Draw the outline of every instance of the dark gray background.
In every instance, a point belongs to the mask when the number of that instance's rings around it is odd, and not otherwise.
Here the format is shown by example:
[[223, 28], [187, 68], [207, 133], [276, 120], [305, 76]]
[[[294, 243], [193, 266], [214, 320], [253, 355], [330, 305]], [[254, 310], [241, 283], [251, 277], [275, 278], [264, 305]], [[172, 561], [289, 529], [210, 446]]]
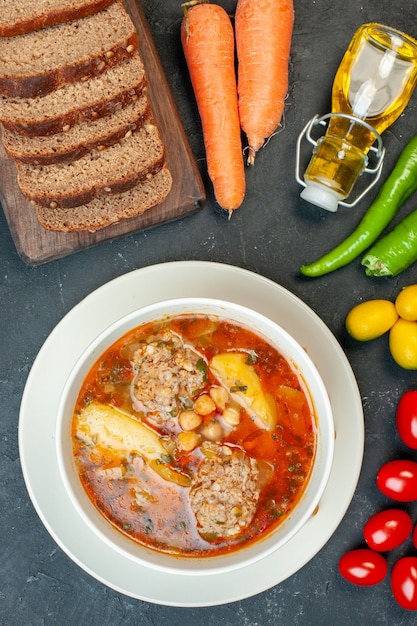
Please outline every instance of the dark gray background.
[[[298, 274], [299, 265], [315, 258], [351, 232], [377, 191], [373, 192], [354, 209], [341, 209], [333, 215], [302, 202], [294, 178], [295, 144], [299, 132], [313, 115], [329, 112], [332, 80], [343, 54], [356, 28], [364, 22], [380, 21], [417, 37], [416, 2], [412, 0], [294, 0], [296, 16], [292, 44], [289, 92], [285, 110], [285, 127], [258, 156], [255, 167], [247, 172], [247, 194], [244, 204], [230, 219], [214, 204], [209, 183], [207, 206], [192, 216], [37, 267], [29, 267], [18, 257], [4, 217], [0, 211], [0, 431], [1, 437], [0, 624], [4, 626], [73, 625], [238, 626], [387, 624], [396, 626], [416, 623], [416, 615], [398, 608], [391, 595], [388, 579], [375, 588], [362, 589], [346, 583], [337, 572], [337, 562], [344, 552], [362, 544], [362, 526], [369, 517], [389, 503], [374, 487], [377, 468], [392, 458], [416, 458], [399, 442], [394, 421], [396, 403], [404, 391], [417, 387], [417, 376], [396, 366], [389, 355], [387, 337], [362, 346], [347, 337], [344, 327], [346, 312], [361, 300], [380, 297], [394, 299], [401, 287], [417, 281], [416, 266], [394, 279], [367, 279], [358, 261], [326, 277], [308, 281]], [[41, 523], [28, 496], [21, 473], [17, 440], [19, 407], [27, 375], [42, 344], [62, 317], [91, 291], [126, 272], [156, 263], [191, 259], [224, 262], [257, 272], [284, 286], [306, 302], [332, 330], [346, 354], [356, 375], [364, 407], [366, 440], [362, 472], [351, 506], [330, 541], [303, 569], [278, 586], [249, 599], [222, 606], [197, 609], [170, 608], [137, 601], [109, 589], [84, 572], [59, 549]], [[179, 32], [182, 13], [179, 0], [143, 0], [143, 6], [195, 157], [206, 183], [204, 152], [200, 123], [180, 45]], [[417, 97], [416, 93], [401, 118], [383, 134], [387, 153], [384, 175], [388, 172], [404, 145], [417, 132]], [[389, 556], [390, 565], [400, 554], [413, 554], [411, 542]], [[417, 521], [416, 503], [405, 506]], [[416, 198], [409, 200], [402, 214], [416, 206]], [[232, 13], [234, 0], [222, 3]]]

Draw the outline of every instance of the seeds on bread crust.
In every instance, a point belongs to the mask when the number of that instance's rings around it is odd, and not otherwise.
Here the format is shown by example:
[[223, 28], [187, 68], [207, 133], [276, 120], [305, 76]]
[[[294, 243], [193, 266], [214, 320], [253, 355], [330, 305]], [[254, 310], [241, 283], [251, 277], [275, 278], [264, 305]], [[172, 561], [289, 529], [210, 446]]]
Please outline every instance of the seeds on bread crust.
[[70, 0], [44, 0], [40, 3], [39, 0], [3, 0], [0, 15], [0, 37], [6, 37], [19, 35], [34, 31], [48, 26], [82, 18], [97, 12], [112, 4], [115, 0]]
[[68, 124], [63, 126], [62, 132], [47, 136], [29, 137], [3, 129], [3, 145], [8, 155], [16, 161], [32, 165], [45, 165], [73, 160], [79, 158], [92, 149], [102, 150], [123, 138], [131, 136], [133, 131], [139, 128], [144, 122], [150, 111], [147, 97], [143, 95], [140, 99], [119, 109], [112, 115], [97, 119], [81, 122], [72, 126]]
[[163, 201], [171, 191], [172, 177], [165, 161], [165, 149], [149, 108], [145, 71], [138, 49], [138, 38], [135, 27], [121, 0], [41, 0], [3, 0], [4, 5], [0, 19], [0, 117], [4, 147], [17, 166], [19, 188], [34, 208], [41, 228], [66, 233], [85, 231], [94, 232], [116, 222], [139, 215]]
[[[5, 96], [27, 98], [45, 95], [52, 92], [64, 84], [88, 79], [102, 73], [107, 68], [119, 63], [130, 56], [138, 48], [138, 37], [132, 21], [121, 2], [117, 1], [99, 12], [84, 18], [15, 37], [0, 37], [0, 57], [2, 61], [0, 68], [0, 92]], [[19, 50], [18, 56], [15, 49]]]
[[0, 120], [6, 128], [18, 133], [30, 136], [50, 135], [60, 132], [65, 125], [71, 125], [85, 120], [96, 119], [111, 114], [128, 103], [138, 99], [146, 89], [146, 79], [143, 65], [138, 53], [134, 52], [128, 60], [111, 68], [102, 74], [93, 78], [86, 82], [68, 83], [57, 90], [42, 97], [30, 98], [12, 98], [0, 95]]
[[42, 227], [47, 230], [65, 233], [88, 231], [93, 233], [105, 227], [125, 219], [136, 217], [163, 201], [169, 193], [172, 185], [172, 179], [169, 171], [165, 165], [151, 180], [140, 183], [128, 191], [118, 194], [100, 194], [89, 203], [81, 206], [70, 209], [40, 207], [35, 205], [37, 218]]
[[56, 203], [56, 207], [69, 208], [88, 203], [106, 188], [110, 188], [113, 193], [126, 191], [147, 178], [148, 174], [155, 174], [161, 169], [165, 161], [165, 149], [155, 126], [152, 131], [143, 126], [129, 137], [101, 151], [95, 148], [79, 159], [65, 163], [41, 166], [17, 164], [18, 174], [18, 184], [24, 196], [42, 206], [51, 207], [51, 202]]

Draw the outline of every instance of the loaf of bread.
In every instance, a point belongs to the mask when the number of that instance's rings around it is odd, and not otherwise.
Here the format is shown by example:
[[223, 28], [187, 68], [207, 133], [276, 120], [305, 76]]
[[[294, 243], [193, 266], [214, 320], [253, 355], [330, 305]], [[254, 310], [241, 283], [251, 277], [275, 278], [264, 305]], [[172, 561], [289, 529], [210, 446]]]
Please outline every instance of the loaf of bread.
[[134, 26], [121, 1], [118, 0], [101, 11], [85, 18], [53, 26], [15, 37], [0, 37], [0, 92], [5, 96], [28, 98], [45, 95], [55, 90], [63, 84], [85, 80], [103, 73], [106, 69], [130, 56], [138, 48], [138, 37]]
[[128, 60], [109, 69], [104, 73], [89, 80], [66, 84], [55, 91], [42, 97], [28, 98], [11, 98], [4, 96], [0, 96], [0, 120], [6, 128], [18, 133], [33, 136], [47, 135], [61, 132], [70, 126], [81, 121], [98, 118], [112, 113], [126, 104], [138, 98], [144, 90], [146, 83], [144, 67], [137, 51]]
[[[64, 21], [61, 0], [44, 0], [40, 3], [29, 0], [29, 6], [20, 7], [22, 17], [36, 14], [50, 20], [44, 28], [27, 26], [27, 32], [0, 37], [0, 96], [0, 117], [3, 144], [7, 153], [16, 162], [18, 187], [22, 193], [34, 206], [39, 223], [43, 228], [60, 232], [95, 231], [125, 219], [137, 216], [164, 200], [171, 190], [172, 178], [166, 162], [165, 148], [148, 102], [146, 73], [138, 50], [138, 37], [132, 21], [120, 0], [98, 6], [99, 0], [69, 0], [69, 7], [79, 6], [81, 13], [72, 12], [72, 21]], [[6, 11], [8, 23], [19, 21], [11, 9]], [[51, 15], [61, 15], [56, 24]], [[22, 47], [22, 54], [15, 54]]]
[[46, 165], [78, 159], [94, 148], [103, 149], [115, 143], [130, 133], [138, 129], [150, 113], [148, 98], [144, 95], [137, 100], [117, 110], [112, 114], [95, 120], [87, 120], [71, 126], [66, 127], [64, 131], [52, 135], [29, 137], [3, 128], [2, 136], [4, 148], [10, 157], [19, 162], [34, 165]]
[[165, 165], [160, 171], [140, 184], [125, 192], [116, 194], [100, 194], [88, 204], [69, 209], [44, 207], [36, 206], [37, 219], [43, 228], [64, 233], [84, 231], [94, 232], [124, 219], [135, 217], [162, 202], [170, 192], [172, 184], [172, 178], [168, 169]]
[[42, 0], [42, 3], [37, 0], [3, 0], [1, 5], [0, 20], [0, 37], [19, 35], [43, 28], [47, 26], [62, 23], [67, 21], [74, 20], [93, 14], [111, 4], [115, 0]]
[[93, 149], [81, 158], [65, 163], [42, 166], [17, 164], [18, 174], [18, 184], [24, 196], [40, 206], [69, 208], [89, 203], [98, 193], [117, 193], [127, 190], [161, 169], [165, 160], [165, 151], [156, 126], [147, 122], [143, 127], [117, 143], [103, 150]]

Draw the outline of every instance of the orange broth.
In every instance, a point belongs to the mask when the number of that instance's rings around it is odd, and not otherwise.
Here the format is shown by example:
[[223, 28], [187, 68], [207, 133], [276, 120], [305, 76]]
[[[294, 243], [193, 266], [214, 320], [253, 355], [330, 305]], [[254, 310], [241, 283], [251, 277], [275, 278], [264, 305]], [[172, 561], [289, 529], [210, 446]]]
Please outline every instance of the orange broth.
[[[135, 328], [116, 341], [97, 361], [86, 378], [80, 391], [73, 419], [73, 454], [82, 484], [90, 499], [110, 523], [133, 540], [158, 551], [185, 556], [214, 556], [240, 549], [266, 536], [284, 520], [296, 505], [305, 490], [314, 462], [316, 446], [316, 426], [314, 412], [307, 390], [295, 369], [273, 346], [248, 328], [231, 321], [224, 321], [202, 315], [192, 316], [184, 315]], [[231, 351], [243, 351], [248, 354], [264, 390], [274, 398], [277, 418], [276, 427], [271, 431], [261, 428], [248, 411], [240, 407], [240, 423], [233, 428], [223, 429], [222, 443], [240, 448], [248, 455], [258, 460], [262, 485], [256, 511], [251, 523], [236, 537], [201, 537], [188, 498], [189, 488], [164, 479], [136, 454], [121, 459], [109, 449], [87, 446], [76, 435], [77, 413], [93, 400], [120, 408], [136, 419], [142, 421], [171, 442], [168, 459], [171, 467], [192, 478], [202, 458], [201, 447], [185, 453], [174, 445], [180, 429], [177, 425], [150, 423], [146, 415], [134, 410], [130, 395], [130, 385], [135, 373], [130, 357], [132, 345], [137, 345], [155, 331], [166, 327], [172, 329], [209, 361], [216, 354]], [[206, 387], [218, 384], [208, 368]], [[215, 411], [203, 419], [203, 424], [220, 418]]]

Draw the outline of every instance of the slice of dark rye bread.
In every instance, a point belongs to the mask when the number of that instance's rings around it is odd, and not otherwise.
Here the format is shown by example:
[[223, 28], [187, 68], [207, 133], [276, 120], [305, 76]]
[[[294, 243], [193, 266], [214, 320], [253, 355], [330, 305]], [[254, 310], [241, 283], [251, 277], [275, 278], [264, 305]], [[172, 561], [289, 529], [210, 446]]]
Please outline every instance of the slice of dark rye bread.
[[110, 114], [141, 96], [146, 86], [146, 80], [144, 68], [139, 53], [135, 52], [128, 60], [107, 70], [103, 73], [86, 81], [65, 84], [55, 91], [42, 97], [28, 98], [12, 98], [0, 95], [0, 120], [7, 129], [30, 136], [37, 136], [53, 134], [64, 131], [66, 127], [85, 120], [97, 119]]
[[41, 0], [3, 0], [1, 4], [0, 19], [0, 37], [19, 35], [52, 25], [85, 17], [99, 11], [114, 2], [114, 0]]
[[26, 34], [14, 37], [0, 37], [0, 93], [10, 97], [30, 98], [45, 95], [55, 90], [63, 84], [86, 80], [103, 73], [107, 68], [117, 64], [132, 54], [138, 48], [138, 36], [134, 25], [121, 0], [119, 0], [99, 12], [81, 19], [52, 26]]
[[93, 199], [90, 203], [70, 209], [43, 207], [35, 205], [37, 219], [42, 227], [47, 230], [67, 233], [83, 231], [95, 232], [105, 227], [125, 219], [139, 216], [147, 210], [161, 203], [169, 194], [172, 184], [172, 178], [168, 169], [165, 165], [159, 172], [125, 192], [113, 194], [102, 194]]
[[26, 198], [42, 206], [69, 208], [89, 203], [97, 194], [105, 192], [110, 194], [126, 191], [161, 169], [165, 161], [165, 150], [157, 129], [154, 123], [146, 123], [140, 129], [113, 145], [103, 150], [94, 149], [79, 159], [66, 163], [42, 166], [34, 166], [17, 163], [19, 189]]
[[2, 139], [5, 150], [10, 157], [19, 162], [34, 165], [46, 165], [78, 159], [90, 150], [94, 148], [102, 149], [115, 143], [140, 127], [150, 112], [148, 98], [144, 95], [137, 100], [117, 110], [111, 115], [95, 120], [84, 121], [67, 128], [62, 132], [50, 136], [30, 137], [18, 134], [3, 128], [2, 133]]

